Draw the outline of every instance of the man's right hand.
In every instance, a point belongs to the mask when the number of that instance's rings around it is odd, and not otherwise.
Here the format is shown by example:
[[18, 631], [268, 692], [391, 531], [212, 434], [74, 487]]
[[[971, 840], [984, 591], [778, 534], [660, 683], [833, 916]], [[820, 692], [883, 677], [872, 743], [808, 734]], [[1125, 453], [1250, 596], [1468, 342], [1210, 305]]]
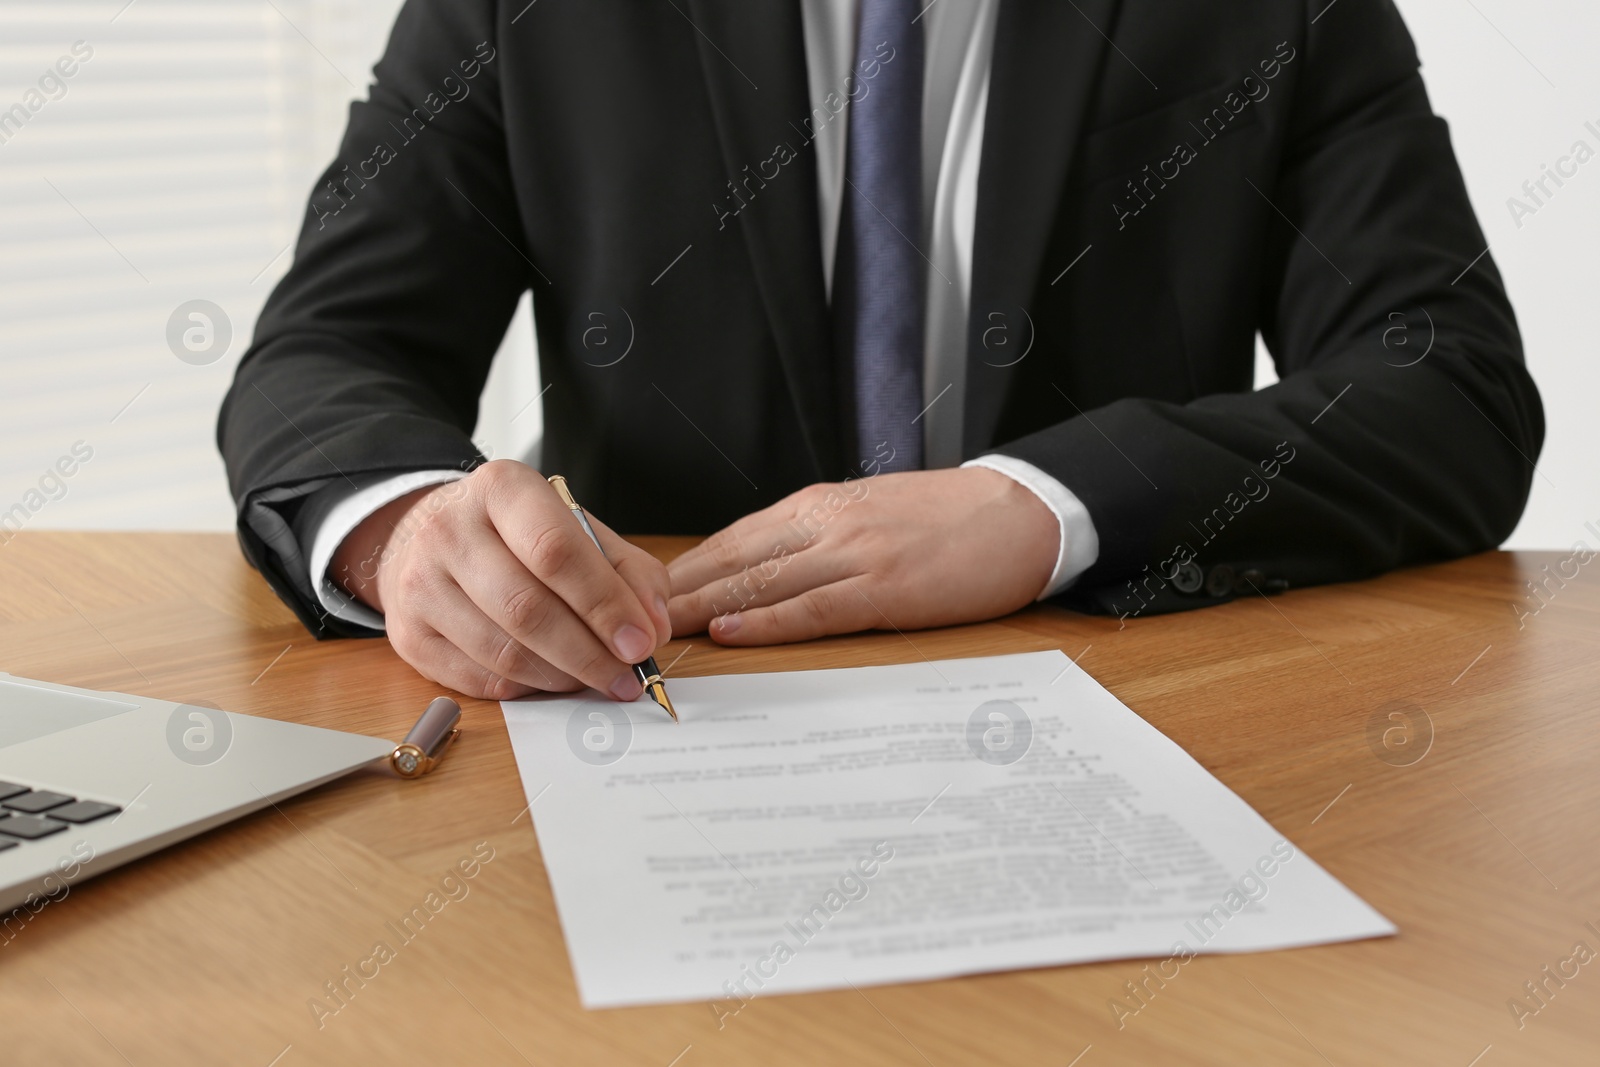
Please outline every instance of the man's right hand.
[[588, 686], [622, 701], [636, 699], [642, 690], [629, 665], [642, 661], [670, 638], [669, 583], [666, 567], [589, 515], [609, 560], [590, 542], [577, 519], [538, 472], [518, 461], [498, 460], [482, 465], [464, 479], [407, 494], [369, 516], [341, 543], [328, 570], [334, 584], [385, 616], [388, 638], [399, 655], [425, 676], [471, 696], [493, 700], [513, 699], [537, 691], [571, 691]]

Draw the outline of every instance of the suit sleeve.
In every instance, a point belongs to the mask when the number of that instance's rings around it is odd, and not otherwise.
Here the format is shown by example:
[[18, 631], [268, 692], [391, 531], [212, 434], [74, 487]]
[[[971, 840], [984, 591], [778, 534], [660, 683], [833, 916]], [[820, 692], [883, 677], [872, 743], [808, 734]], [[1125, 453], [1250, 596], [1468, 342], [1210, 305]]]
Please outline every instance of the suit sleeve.
[[[1494, 547], [1510, 534], [1524, 508], [1544, 434], [1542, 404], [1526, 367], [1511, 306], [1468, 198], [1444, 121], [1431, 111], [1412, 41], [1390, 0], [1346, 0], [1313, 24], [1306, 15], [1303, 68], [1292, 100], [1286, 143], [1274, 169], [1254, 176], [1270, 226], [1261, 256], [1258, 322], [1282, 380], [1254, 393], [1210, 395], [1183, 405], [1127, 398], [999, 448], [1050, 473], [1082, 499], [1100, 536], [1099, 557], [1069, 594], [1080, 607], [1126, 615], [1180, 609], [1254, 593], [1252, 586], [1291, 587], [1360, 578], [1408, 564], [1452, 558]], [[1224, 575], [1248, 573], [1253, 580], [1227, 583]], [[1203, 575], [1225, 580], [1188, 589]]]
[[217, 435], [238, 514], [237, 530], [243, 553], [316, 636], [372, 634], [372, 630], [331, 617], [319, 604], [308, 568], [305, 514], [325, 512], [314, 499], [321, 490], [339, 496], [384, 474], [431, 469], [470, 469], [483, 460], [470, 438], [482, 386], [518, 299], [534, 275], [505, 158], [493, 0], [406, 0], [366, 100], [353, 103], [339, 153], [313, 190], [291, 268], [270, 296], [220, 411]]

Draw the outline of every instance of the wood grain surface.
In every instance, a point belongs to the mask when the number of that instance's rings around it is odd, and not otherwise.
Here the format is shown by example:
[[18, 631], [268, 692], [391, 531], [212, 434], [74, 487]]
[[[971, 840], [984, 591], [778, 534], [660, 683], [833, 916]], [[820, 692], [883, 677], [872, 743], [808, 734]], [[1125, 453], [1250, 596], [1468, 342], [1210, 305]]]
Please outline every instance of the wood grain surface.
[[[589, 1012], [579, 1006], [557, 915], [498, 707], [464, 700], [464, 735], [437, 773], [416, 783], [364, 772], [87, 882], [14, 929], [0, 947], [1, 1063], [30, 1065], [591, 1064], [692, 1067], [710, 1064], [814, 1065], [1435, 1064], [1450, 1067], [1600, 1063], [1600, 959], [1573, 964], [1576, 944], [1600, 954], [1600, 570], [1586, 565], [1533, 606], [1524, 582], [1557, 572], [1565, 554], [1491, 553], [1460, 562], [1126, 624], [1039, 607], [990, 624], [906, 634], [888, 632], [761, 650], [719, 649], [702, 636], [674, 642], [657, 657], [673, 676], [848, 666], [1059, 648], [1239, 794], [1285, 835], [1399, 926], [1399, 937], [1335, 946], [1192, 960], [1119, 1022], [1111, 1007], [1149, 961], [1126, 961], [760, 1000], [721, 1021], [705, 1003]], [[69, 684], [108, 688], [398, 739], [439, 688], [413, 673], [381, 640], [314, 642], [243, 561], [229, 535], [26, 532], [0, 547], [0, 670]], [[309, 1006], [358, 962], [459, 863], [493, 852], [454, 899], [333, 1013]], [[666, 559], [689, 541], [641, 539]]]

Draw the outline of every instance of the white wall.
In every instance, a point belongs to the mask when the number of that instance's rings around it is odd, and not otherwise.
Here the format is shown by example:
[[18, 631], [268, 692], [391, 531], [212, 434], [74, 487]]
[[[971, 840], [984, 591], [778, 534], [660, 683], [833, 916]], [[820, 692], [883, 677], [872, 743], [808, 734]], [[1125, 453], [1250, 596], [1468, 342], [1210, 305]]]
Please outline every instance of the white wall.
[[1540, 178], [1543, 165], [1554, 166], [1580, 140], [1600, 154], [1600, 6], [1589, 0], [1397, 0], [1417, 41], [1435, 108], [1448, 118], [1472, 198], [1519, 317], [1530, 367], [1541, 388], [1549, 431], [1527, 511], [1509, 543], [1512, 548], [1565, 548], [1584, 533], [1584, 521], [1600, 521], [1600, 469], [1593, 440], [1600, 386], [1593, 312], [1600, 299], [1600, 155], [1559, 188], [1547, 181], [1554, 194], [1533, 215], [1514, 220], [1507, 199], [1525, 196], [1522, 183]]
[[[25, 497], [47, 469], [81, 440], [94, 454], [30, 520], [30, 527], [229, 529], [233, 514], [212, 437], [215, 411], [268, 290], [285, 269], [311, 183], [336, 146], [348, 100], [364, 90], [399, 0], [46, 0], [3, 0], [0, 4], [0, 111], [17, 102], [76, 40], [86, 41], [94, 53], [0, 150], [0, 513]], [[1450, 120], [1471, 193], [1521, 319], [1531, 366], [1543, 390], [1550, 430], [1528, 512], [1509, 544], [1515, 547], [1565, 547], [1600, 515], [1600, 471], [1587, 438], [1600, 379], [1588, 317], [1600, 279], [1600, 158], [1590, 163], [1518, 226], [1506, 202], [1581, 139], [1600, 152], [1600, 83], [1600, 7], [1588, 0], [1398, 0], [1418, 42], [1436, 108]], [[526, 300], [491, 377], [477, 437], [495, 455], [519, 455], [539, 432], [538, 383]], [[196, 367], [175, 358], [166, 341], [167, 320], [181, 304], [197, 298], [218, 304], [232, 325], [232, 345], [214, 362]]]

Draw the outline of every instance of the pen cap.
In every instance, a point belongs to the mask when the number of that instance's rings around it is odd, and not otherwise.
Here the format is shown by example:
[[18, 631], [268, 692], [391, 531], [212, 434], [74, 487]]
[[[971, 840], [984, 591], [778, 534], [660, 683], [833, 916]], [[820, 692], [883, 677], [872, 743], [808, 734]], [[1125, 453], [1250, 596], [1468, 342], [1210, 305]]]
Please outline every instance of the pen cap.
[[562, 501], [570, 510], [577, 512], [580, 508], [572, 494], [564, 477], [560, 475], [552, 475], [546, 479], [555, 490]]
[[432, 701], [406, 737], [403, 744], [415, 746], [428, 758], [436, 757], [450, 737], [461, 716], [461, 709], [453, 699], [441, 696]]

